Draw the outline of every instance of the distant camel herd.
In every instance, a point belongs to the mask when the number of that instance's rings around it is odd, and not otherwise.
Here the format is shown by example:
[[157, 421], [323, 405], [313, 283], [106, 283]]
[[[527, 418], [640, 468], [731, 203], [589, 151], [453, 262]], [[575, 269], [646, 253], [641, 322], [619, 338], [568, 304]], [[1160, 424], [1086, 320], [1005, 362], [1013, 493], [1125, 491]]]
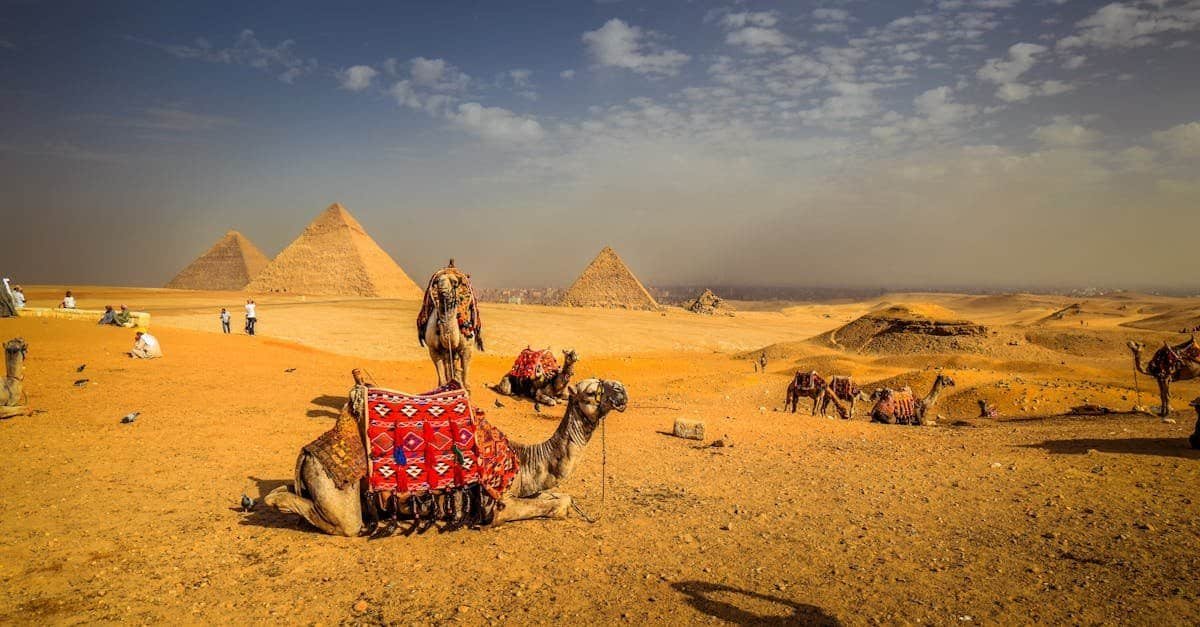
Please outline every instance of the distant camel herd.
[[843, 419], [853, 419], [857, 401], [875, 401], [870, 413], [871, 421], [887, 424], [926, 425], [932, 423], [927, 418], [929, 410], [935, 405], [944, 389], [956, 385], [948, 375], [938, 374], [928, 394], [918, 398], [908, 385], [900, 389], [884, 388], [877, 389], [867, 396], [850, 376], [833, 376], [826, 380], [815, 371], [798, 371], [788, 385], [785, 400], [785, 409], [795, 413], [800, 398], [810, 398], [813, 402], [811, 413], [816, 416], [818, 409], [823, 416], [828, 415], [828, 409], [831, 404]]

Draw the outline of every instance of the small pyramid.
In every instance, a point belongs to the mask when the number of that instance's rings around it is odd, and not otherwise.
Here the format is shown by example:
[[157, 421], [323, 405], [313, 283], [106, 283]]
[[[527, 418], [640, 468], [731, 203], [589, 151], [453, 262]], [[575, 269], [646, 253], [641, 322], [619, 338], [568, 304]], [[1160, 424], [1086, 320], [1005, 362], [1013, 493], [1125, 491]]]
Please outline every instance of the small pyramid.
[[269, 264], [269, 260], [251, 241], [235, 230], [230, 230], [206, 252], [186, 267], [169, 282], [164, 287], [174, 289], [209, 290], [241, 290]]
[[706, 289], [694, 299], [687, 302], [683, 305], [684, 309], [694, 313], [709, 315], [723, 315], [734, 316], [732, 308], [722, 299], [714, 294], [711, 289]]
[[282, 251], [245, 289], [252, 292], [275, 292], [317, 295], [334, 295], [420, 299], [423, 292], [395, 262], [366, 232], [358, 221], [340, 204], [334, 203], [308, 225], [298, 238]]
[[563, 296], [559, 304], [566, 306], [603, 307], [650, 310], [659, 310], [659, 305], [612, 248], [606, 246], [588, 266]]

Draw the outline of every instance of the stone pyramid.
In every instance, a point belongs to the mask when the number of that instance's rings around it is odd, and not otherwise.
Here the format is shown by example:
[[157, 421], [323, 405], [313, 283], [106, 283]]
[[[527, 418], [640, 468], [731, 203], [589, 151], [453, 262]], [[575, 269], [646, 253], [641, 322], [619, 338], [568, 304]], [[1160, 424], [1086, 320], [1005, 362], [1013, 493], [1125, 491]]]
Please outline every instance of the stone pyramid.
[[564, 294], [560, 302], [563, 306], [580, 306], [654, 310], [659, 309], [659, 305], [612, 248], [606, 246], [587, 267], [575, 282]]
[[334, 203], [308, 225], [298, 238], [287, 247], [246, 287], [247, 291], [265, 293], [272, 292], [317, 295], [336, 295], [419, 299], [424, 294], [387, 253], [382, 250], [357, 221], [341, 204]]
[[165, 285], [165, 288], [199, 290], [241, 290], [261, 272], [269, 263], [269, 259], [249, 240], [237, 231], [230, 230], [206, 252], [190, 264]]

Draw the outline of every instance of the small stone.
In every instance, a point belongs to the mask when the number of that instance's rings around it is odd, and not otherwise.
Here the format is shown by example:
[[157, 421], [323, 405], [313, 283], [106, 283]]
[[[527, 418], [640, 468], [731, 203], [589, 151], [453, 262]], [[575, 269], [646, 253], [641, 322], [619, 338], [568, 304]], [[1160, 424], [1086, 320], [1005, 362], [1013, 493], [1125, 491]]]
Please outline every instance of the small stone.
[[993, 462], [991, 465], [992, 468], [1001, 468], [1002, 466], [1003, 465], [999, 462]]
[[704, 440], [705, 424], [703, 421], [678, 418], [674, 421], [673, 435], [680, 438], [696, 440]]
[[1169, 424], [1176, 424], [1176, 420], [1172, 418], [1164, 418], [1163, 420], [1162, 418], [1162, 423]]
[[733, 522], [727, 522], [722, 525], [721, 525], [720, 529], [724, 531], [728, 531], [732, 530], [733, 526]]
[[469, 612], [471, 608], [468, 606], [464, 605], [460, 605], [457, 609], [460, 614]]
[[363, 613], [368, 609], [369, 605], [366, 600], [358, 600], [353, 606], [353, 610], [357, 613]]

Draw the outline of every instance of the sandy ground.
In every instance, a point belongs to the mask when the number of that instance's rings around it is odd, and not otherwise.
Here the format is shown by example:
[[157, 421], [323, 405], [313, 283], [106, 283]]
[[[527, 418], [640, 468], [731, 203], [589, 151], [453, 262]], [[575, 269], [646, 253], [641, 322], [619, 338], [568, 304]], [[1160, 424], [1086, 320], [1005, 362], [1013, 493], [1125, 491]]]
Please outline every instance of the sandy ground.
[[[244, 515], [236, 506], [242, 492], [259, 497], [291, 479], [296, 452], [329, 426], [351, 383], [349, 369], [363, 365], [387, 386], [411, 390], [431, 388], [434, 372], [412, 334], [416, 302], [260, 297], [260, 337], [215, 334], [217, 308], [239, 306], [243, 295], [78, 287], [81, 307], [123, 303], [149, 311], [167, 357], [144, 363], [121, 357], [133, 340], [128, 330], [45, 319], [0, 320], [0, 337], [25, 336], [30, 346], [26, 383], [36, 415], [0, 422], [0, 529], [0, 621], [16, 623], [151, 622], [194, 623], [689, 623], [693, 622], [874, 624], [1069, 623], [1195, 624], [1200, 618], [1200, 524], [1197, 515], [1200, 455], [1184, 441], [1196, 416], [1185, 404], [1200, 392], [1195, 383], [1175, 387], [1173, 424], [1136, 413], [1077, 419], [1057, 415], [1083, 400], [1125, 409], [1136, 403], [1125, 338], [1159, 342], [1179, 336], [1135, 327], [1142, 320], [1195, 306], [1197, 302], [1149, 297], [1096, 299], [1060, 321], [1044, 319], [1074, 301], [1055, 297], [900, 295], [865, 303], [804, 304], [710, 319], [674, 311], [663, 314], [484, 305], [489, 351], [475, 359], [472, 381], [491, 420], [519, 441], [545, 438], [562, 414], [508, 399], [500, 410], [481, 383], [498, 379], [525, 344], [579, 350], [581, 374], [620, 379], [630, 390], [631, 408], [606, 422], [607, 499], [600, 501], [602, 442], [595, 438], [579, 471], [563, 487], [599, 520], [534, 521], [491, 530], [377, 540], [327, 538], [293, 517], [260, 508]], [[798, 368], [852, 373], [867, 385], [909, 383], [923, 393], [940, 365], [959, 383], [938, 408], [940, 427], [900, 427], [780, 413], [787, 379]], [[883, 303], [937, 303], [996, 332], [982, 347], [941, 354], [855, 354], [807, 340]], [[705, 419], [711, 437], [729, 435], [734, 448], [710, 448], [662, 434], [678, 416]], [[754, 373], [747, 358], [767, 346], [771, 362], [767, 374]], [[1000, 405], [1000, 419], [978, 419], [977, 397]], [[51, 304], [58, 288], [32, 288], [32, 304]], [[122, 414], [142, 412], [133, 425], [118, 424]], [[1142, 404], [1155, 404], [1142, 377]]]

